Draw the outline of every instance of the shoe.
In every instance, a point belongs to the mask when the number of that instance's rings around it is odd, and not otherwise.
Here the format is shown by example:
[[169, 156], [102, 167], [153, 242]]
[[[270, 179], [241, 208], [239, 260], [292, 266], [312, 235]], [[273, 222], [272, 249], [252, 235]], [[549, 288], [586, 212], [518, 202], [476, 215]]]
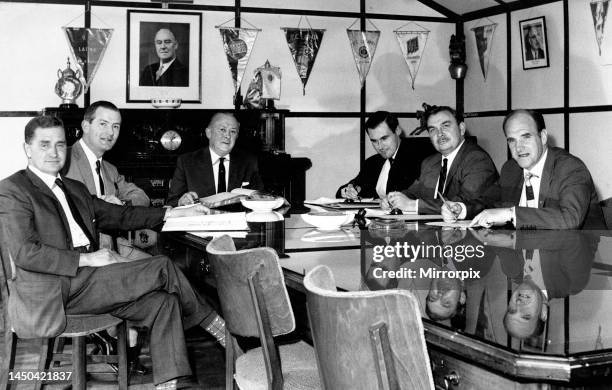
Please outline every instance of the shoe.
[[108, 334], [106, 330], [101, 331], [90, 334], [90, 340], [95, 346], [91, 354], [107, 355], [111, 355], [116, 354], [117, 348], [117, 340]]

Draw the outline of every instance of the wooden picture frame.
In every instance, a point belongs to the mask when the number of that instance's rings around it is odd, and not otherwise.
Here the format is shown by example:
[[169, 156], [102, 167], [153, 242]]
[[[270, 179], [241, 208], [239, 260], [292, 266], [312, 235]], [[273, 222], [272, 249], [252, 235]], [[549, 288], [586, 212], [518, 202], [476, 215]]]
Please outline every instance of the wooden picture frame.
[[524, 70], [549, 67], [549, 55], [547, 41], [547, 36], [545, 16], [523, 20], [519, 22], [520, 37], [522, 53], [522, 62]]
[[126, 102], [131, 103], [139, 103], [150, 102], [154, 99], [163, 102], [170, 102], [179, 99], [185, 103], [201, 103], [202, 23], [202, 13], [128, 10], [127, 17]]

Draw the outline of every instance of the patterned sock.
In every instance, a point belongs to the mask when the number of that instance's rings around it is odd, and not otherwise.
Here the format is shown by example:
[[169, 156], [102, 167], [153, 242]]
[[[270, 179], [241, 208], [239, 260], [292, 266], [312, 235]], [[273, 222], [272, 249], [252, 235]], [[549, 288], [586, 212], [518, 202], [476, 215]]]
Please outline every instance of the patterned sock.
[[206, 331], [216, 338], [217, 341], [224, 347], [226, 346], [225, 331], [225, 323], [224, 319], [217, 314], [210, 321], [211, 316], [204, 320], [201, 325], [203, 326]]

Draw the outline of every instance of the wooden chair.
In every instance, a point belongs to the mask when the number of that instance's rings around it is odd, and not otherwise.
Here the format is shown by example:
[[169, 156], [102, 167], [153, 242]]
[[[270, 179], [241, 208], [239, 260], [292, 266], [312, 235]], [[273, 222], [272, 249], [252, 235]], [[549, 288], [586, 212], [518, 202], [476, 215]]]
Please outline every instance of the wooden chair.
[[[53, 353], [55, 338], [48, 338], [40, 339], [40, 353], [37, 371], [48, 371], [52, 362], [72, 361], [71, 375], [72, 389], [77, 390], [86, 390], [86, 367], [88, 359], [93, 362], [113, 363], [118, 365], [118, 389], [127, 390], [128, 386], [128, 371], [126, 325], [125, 321], [107, 314], [93, 314], [91, 315], [67, 315], [67, 325], [65, 330], [58, 338], [72, 338], [72, 354], [58, 353]], [[0, 288], [4, 322], [4, 333], [5, 349], [3, 353], [4, 359], [0, 368], [0, 390], [10, 389], [13, 382], [9, 382], [8, 372], [14, 369], [18, 337], [11, 327], [6, 308], [10, 292], [8, 282], [14, 280], [13, 266], [12, 262], [3, 260], [1, 269], [3, 275], [0, 276], [4, 281], [0, 280]], [[100, 355], [86, 356], [86, 336], [112, 326], [118, 326], [117, 355]], [[42, 389], [43, 382], [37, 381], [33, 387], [37, 390]]]
[[[207, 247], [208, 257], [215, 276], [221, 305], [226, 324], [226, 389], [234, 389], [234, 378], [239, 388], [252, 390], [257, 389], [320, 389], [320, 384], [313, 347], [301, 341], [291, 345], [276, 346], [273, 337], [289, 333], [295, 329], [295, 319], [276, 252], [270, 248], [258, 248], [236, 251], [233, 240], [228, 236], [221, 236], [210, 242]], [[247, 337], [259, 337], [262, 346], [237, 357], [235, 335]]]
[[307, 290], [307, 306], [318, 366], [323, 388], [332, 390], [351, 389], [371, 390], [376, 389], [434, 389], [433, 379], [424, 337], [424, 331], [418, 302], [411, 292], [404, 290], [396, 290], [352, 292], [337, 292], [335, 281], [329, 267], [321, 265], [311, 270], [305, 277], [304, 285]]

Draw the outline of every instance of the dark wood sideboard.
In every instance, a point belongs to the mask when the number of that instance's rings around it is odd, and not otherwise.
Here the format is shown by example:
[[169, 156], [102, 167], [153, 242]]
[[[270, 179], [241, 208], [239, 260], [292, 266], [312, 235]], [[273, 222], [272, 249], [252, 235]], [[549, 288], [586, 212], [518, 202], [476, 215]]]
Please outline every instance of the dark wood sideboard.
[[[198, 149], [209, 143], [205, 135], [205, 128], [211, 116], [220, 110], [196, 109], [121, 109], [122, 121], [120, 136], [114, 148], [105, 155], [106, 159], [116, 165], [120, 173], [140, 187], [149, 195], [154, 206], [162, 206], [165, 202], [178, 155]], [[235, 146], [258, 156], [260, 172], [267, 191], [284, 197], [295, 207], [302, 208], [305, 197], [305, 173], [312, 165], [308, 158], [295, 158], [285, 152], [284, 135], [286, 110], [226, 110], [234, 112], [240, 122], [240, 135]], [[45, 108], [44, 113], [58, 116], [64, 121], [69, 146], [80, 138], [84, 108], [73, 109]], [[170, 130], [177, 132], [183, 140], [177, 150], [168, 150], [163, 147], [161, 141], [162, 135]]]

